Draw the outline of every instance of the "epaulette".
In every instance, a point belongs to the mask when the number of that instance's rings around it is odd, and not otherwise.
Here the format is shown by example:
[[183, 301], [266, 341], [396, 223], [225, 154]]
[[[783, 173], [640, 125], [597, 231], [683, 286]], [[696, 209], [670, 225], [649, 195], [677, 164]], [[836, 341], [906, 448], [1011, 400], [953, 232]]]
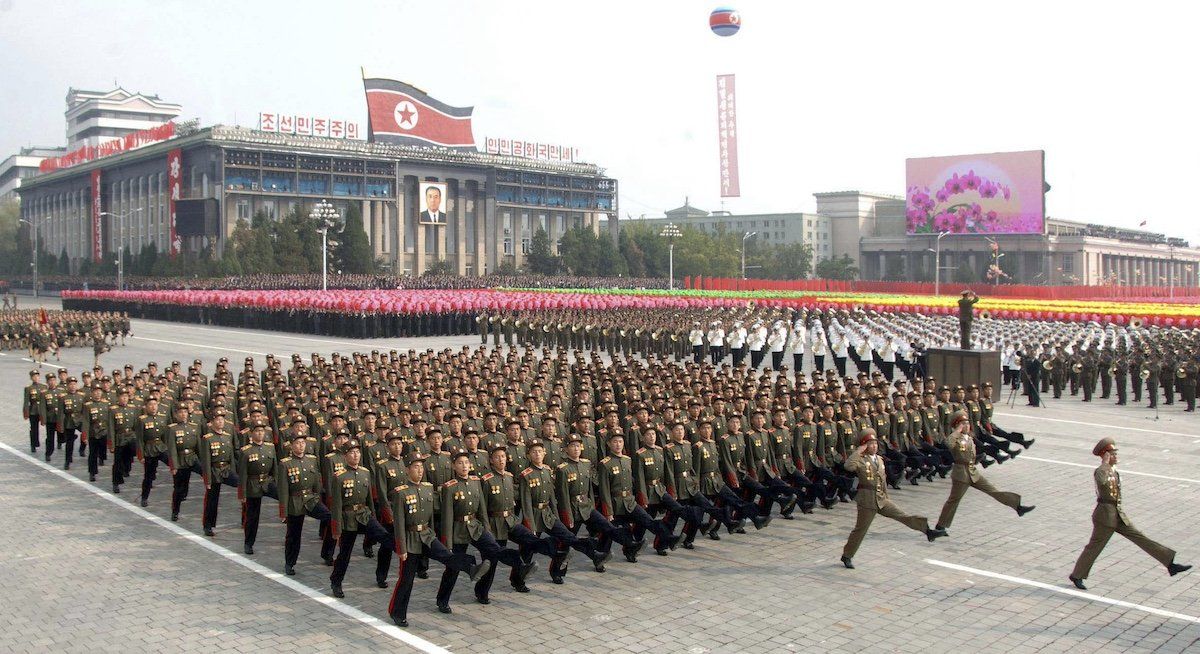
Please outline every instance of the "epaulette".
[[606, 464], [611, 458], [611, 455], [600, 460], [601, 465], [602, 464]]
[[243, 451], [248, 450], [251, 446], [251, 444], [247, 444], [239, 448]]
[[487, 480], [491, 479], [494, 475], [490, 472], [485, 474], [481, 477], [481, 480]]
[[646, 448], [644, 447], [637, 449], [636, 453], [640, 454], [644, 452], [645, 452]]
[[527, 468], [521, 471], [521, 475], [524, 476], [529, 474], [534, 469], [531, 467], [527, 467]]
[[580, 457], [582, 458], [578, 459], [578, 462], [583, 463], [590, 463], [590, 460], [585, 458]]
[[329, 452], [324, 455], [327, 459], [328, 458], [332, 457], [335, 453], [336, 452]]
[[563, 462], [558, 465], [559, 470], [560, 469], [565, 468], [568, 464], [567, 462]]
[[421, 485], [424, 486], [432, 486], [432, 483], [428, 482], [421, 482]]
[[453, 479], [449, 480], [443, 484], [443, 488], [450, 487], [457, 484], [457, 480], [456, 479]]
[[509, 477], [513, 476], [512, 473], [506, 470], [502, 472], [503, 477], [504, 476]]
[[406, 484], [404, 485], [399, 486], [395, 489], [400, 491], [408, 489], [410, 487]]
[[280, 458], [280, 463], [283, 463], [291, 460], [292, 456], [288, 456], [281, 459]]

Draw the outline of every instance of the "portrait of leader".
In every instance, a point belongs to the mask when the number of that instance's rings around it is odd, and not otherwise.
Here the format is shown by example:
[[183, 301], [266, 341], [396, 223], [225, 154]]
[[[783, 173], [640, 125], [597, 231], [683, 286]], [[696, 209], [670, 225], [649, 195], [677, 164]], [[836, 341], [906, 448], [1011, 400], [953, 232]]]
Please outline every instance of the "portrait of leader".
[[445, 225], [447, 221], [447, 216], [444, 208], [447, 184], [439, 182], [422, 182], [419, 187], [420, 193], [420, 223], [430, 225]]

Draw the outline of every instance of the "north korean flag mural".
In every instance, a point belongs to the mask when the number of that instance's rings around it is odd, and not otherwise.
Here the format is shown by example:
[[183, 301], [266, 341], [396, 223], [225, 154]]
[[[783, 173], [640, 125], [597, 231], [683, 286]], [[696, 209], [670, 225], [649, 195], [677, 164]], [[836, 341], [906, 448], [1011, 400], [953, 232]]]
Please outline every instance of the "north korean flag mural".
[[368, 141], [377, 142], [476, 150], [471, 124], [472, 107], [453, 107], [435, 99], [419, 89], [403, 82], [380, 78], [365, 78], [364, 85], [368, 108]]

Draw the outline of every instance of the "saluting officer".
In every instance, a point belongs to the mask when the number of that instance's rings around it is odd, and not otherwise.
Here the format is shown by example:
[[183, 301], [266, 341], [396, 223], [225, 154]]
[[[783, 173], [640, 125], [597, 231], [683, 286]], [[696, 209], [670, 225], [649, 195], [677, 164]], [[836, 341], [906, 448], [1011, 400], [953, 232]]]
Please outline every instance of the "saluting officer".
[[959, 412], [951, 420], [951, 433], [948, 438], [950, 450], [954, 458], [954, 463], [950, 474], [952, 482], [950, 493], [943, 507], [935, 529], [944, 530], [951, 526], [960, 501], [968, 489], [975, 488], [987, 494], [1003, 504], [1013, 508], [1020, 517], [1033, 510], [1034, 506], [1023, 506], [1019, 494], [1005, 491], [999, 491], [977, 471], [977, 458], [974, 440], [968, 432], [969, 420], [965, 414]]
[[845, 545], [841, 559], [845, 568], [854, 569], [852, 560], [876, 515], [882, 515], [898, 521], [912, 529], [924, 533], [930, 542], [947, 533], [943, 530], [929, 528], [928, 521], [924, 516], [909, 515], [892, 503], [888, 495], [884, 463], [877, 453], [878, 445], [874, 429], [866, 428], [860, 438], [859, 445], [849, 456], [844, 465], [845, 469], [858, 475], [859, 486], [856, 498], [858, 509], [856, 523]]
[[1093, 529], [1091, 537], [1077, 561], [1069, 579], [1078, 589], [1086, 590], [1083, 580], [1087, 578], [1096, 559], [1114, 533], [1122, 535], [1165, 566], [1172, 577], [1189, 569], [1193, 566], [1174, 562], [1176, 551], [1148, 538], [1129, 521], [1123, 510], [1123, 496], [1119, 474], [1116, 468], [1118, 459], [1115, 441], [1110, 436], [1101, 439], [1093, 449], [1093, 454], [1101, 458], [1101, 465], [1094, 470], [1094, 478], [1098, 503], [1092, 515]]

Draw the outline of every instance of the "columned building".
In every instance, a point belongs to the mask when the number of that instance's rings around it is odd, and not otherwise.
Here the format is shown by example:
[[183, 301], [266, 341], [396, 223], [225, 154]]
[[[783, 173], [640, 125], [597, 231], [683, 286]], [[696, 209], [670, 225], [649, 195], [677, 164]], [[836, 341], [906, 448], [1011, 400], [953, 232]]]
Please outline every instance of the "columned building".
[[[568, 229], [583, 227], [598, 233], [599, 222], [616, 212], [617, 182], [596, 165], [288, 134], [237, 127], [215, 126], [203, 129], [179, 129], [174, 138], [27, 179], [21, 188], [22, 216], [38, 226], [43, 249], [56, 254], [66, 249], [76, 270], [81, 258], [116, 253], [120, 244], [135, 253], [148, 244], [165, 253], [170, 247], [169, 157], [179, 155], [180, 194], [175, 203], [175, 233], [182, 252], [199, 253], [210, 247], [219, 255], [240, 220], [250, 221], [257, 213], [275, 220], [295, 209], [308, 213], [318, 201], [330, 201], [344, 218], [351, 205], [357, 206], [380, 265], [392, 272], [419, 275], [437, 264], [462, 275], [484, 275], [507, 263], [521, 268], [537, 229], [546, 229], [553, 250]], [[428, 180], [447, 184], [445, 226], [421, 225], [418, 220], [419, 185]]]

